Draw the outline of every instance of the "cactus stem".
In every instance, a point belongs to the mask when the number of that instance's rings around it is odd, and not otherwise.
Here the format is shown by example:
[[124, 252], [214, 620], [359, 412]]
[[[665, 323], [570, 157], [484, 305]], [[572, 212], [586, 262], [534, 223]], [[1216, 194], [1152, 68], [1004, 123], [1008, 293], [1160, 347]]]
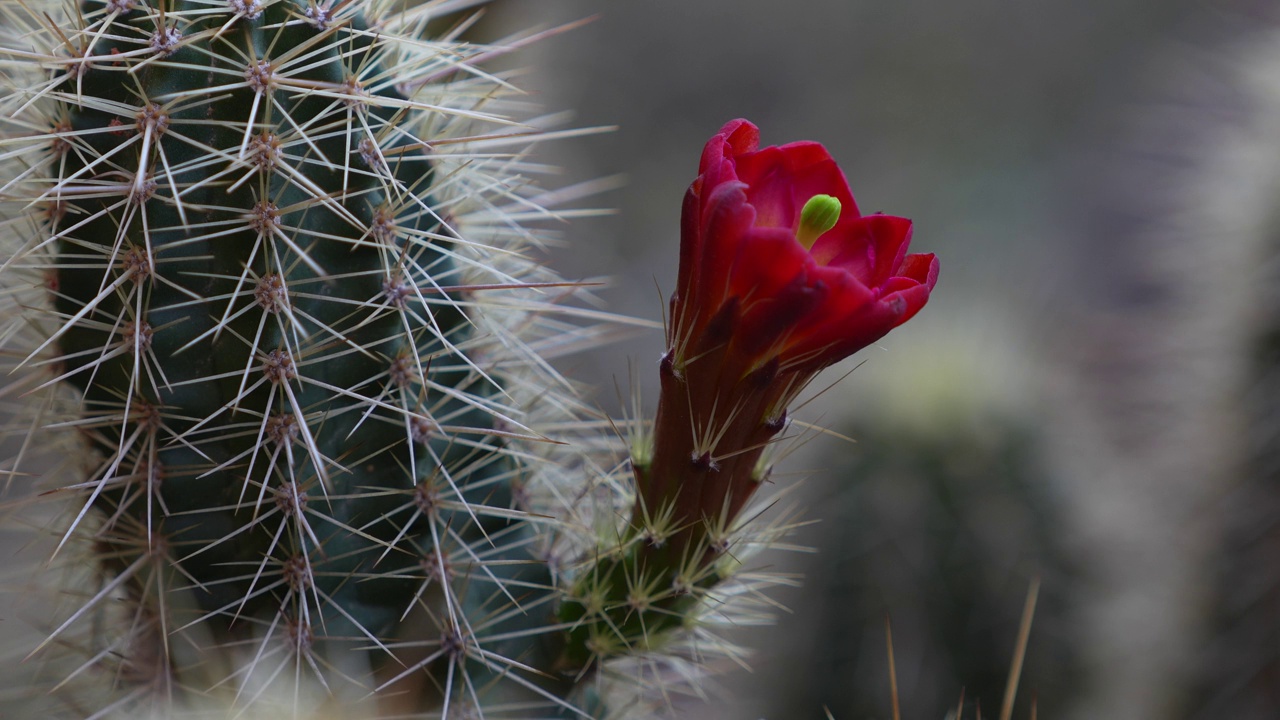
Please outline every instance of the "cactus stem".
[[[507, 80], [471, 67], [503, 48], [412, 39], [443, 4], [403, 12], [391, 3], [240, 2], [244, 7], [175, 0], [149, 5], [131, 0], [91, 0], [46, 16], [28, 0], [0, 0], [6, 27], [0, 27], [0, 73], [20, 91], [2, 99], [0, 160], [25, 164], [3, 180], [3, 201], [26, 214], [4, 224], [22, 235], [6, 245], [0, 302], [20, 301], [24, 315], [0, 328], [1, 363], [22, 371], [0, 393], [28, 392], [47, 408], [35, 427], [78, 430], [82, 444], [60, 462], [74, 477], [51, 479], [71, 504], [50, 542], [74, 579], [78, 563], [99, 578], [68, 617], [55, 620], [40, 651], [56, 662], [54, 647], [90, 651], [80, 681], [116, 677], [105, 712], [206, 698], [245, 709], [291, 684], [297, 698], [307, 675], [337, 698], [388, 688], [423, 712], [467, 708], [572, 706], [570, 685], [548, 676], [543, 638], [556, 642], [558, 586], [589, 512], [564, 470], [609, 465], [581, 459], [559, 436], [583, 434], [595, 454], [606, 446], [546, 359], [598, 341], [613, 316], [565, 306], [564, 296], [585, 284], [560, 282], [528, 257], [546, 236], [518, 224], [591, 214], [548, 209], [598, 186], [539, 193], [530, 178], [548, 171], [517, 147], [554, 136], [512, 119]], [[660, 591], [640, 586], [632, 600], [643, 605]], [[608, 504], [623, 489], [610, 479]]]

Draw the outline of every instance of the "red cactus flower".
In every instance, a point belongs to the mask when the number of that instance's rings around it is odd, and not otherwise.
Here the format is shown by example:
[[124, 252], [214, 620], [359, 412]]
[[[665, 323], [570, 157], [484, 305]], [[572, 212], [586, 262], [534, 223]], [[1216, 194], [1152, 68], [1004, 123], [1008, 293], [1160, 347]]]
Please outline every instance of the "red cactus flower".
[[698, 176], [686, 194], [683, 207], [679, 274], [671, 306], [652, 461], [637, 468], [641, 499], [636, 521], [659, 512], [687, 525], [729, 525], [766, 472], [758, 466], [764, 448], [784, 425], [787, 405], [819, 371], [876, 341], [922, 309], [937, 279], [938, 263], [932, 254], [907, 254], [912, 228], [910, 220], [879, 214], [861, 216], [842, 172], [823, 146], [810, 141], [758, 149], [759, 129], [743, 119], [726, 124], [703, 150]]
[[922, 309], [937, 278], [938, 264], [933, 254], [906, 255], [912, 230], [910, 220], [878, 214], [861, 217], [844, 175], [824, 147], [811, 141], [758, 149], [759, 129], [743, 119], [726, 124], [703, 150], [699, 176], [686, 194], [683, 212], [679, 279], [673, 299], [669, 340], [677, 353], [676, 361], [703, 338], [709, 322], [720, 314], [735, 315], [743, 330], [733, 335], [734, 350], [762, 363], [778, 357], [781, 370], [815, 372], [874, 342]]

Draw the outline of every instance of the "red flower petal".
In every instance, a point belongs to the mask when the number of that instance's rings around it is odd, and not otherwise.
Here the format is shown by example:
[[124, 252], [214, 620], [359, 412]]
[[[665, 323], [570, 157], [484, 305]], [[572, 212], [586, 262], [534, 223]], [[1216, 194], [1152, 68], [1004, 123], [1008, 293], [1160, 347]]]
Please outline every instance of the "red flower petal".
[[939, 263], [935, 255], [931, 253], [907, 255], [897, 273], [898, 276], [911, 278], [931, 289], [936, 285], [939, 273]]
[[[698, 274], [693, 279], [704, 299], [716, 305], [722, 302], [729, 288], [729, 270], [741, 247], [743, 237], [749, 232], [755, 217], [754, 210], [747, 202], [741, 183], [727, 183], [716, 188], [705, 204], [701, 228], [702, 248]], [[705, 308], [704, 312], [713, 312], [715, 308]]]
[[758, 212], [757, 225], [788, 228], [794, 232], [798, 226], [800, 211], [808, 200], [818, 194], [830, 195], [841, 202], [841, 223], [848, 224], [858, 219], [858, 208], [842, 172], [823, 146], [816, 143], [804, 142], [769, 148], [737, 157], [735, 172], [738, 179], [748, 185], [748, 198]]
[[906, 306], [902, 315], [897, 324], [905, 323], [924, 307], [937, 281], [939, 272], [939, 262], [933, 254], [915, 254], [908, 256], [894, 281], [906, 280], [916, 282], [915, 286], [896, 291], [894, 295], [902, 299]]
[[789, 284], [812, 263], [812, 259], [802, 246], [795, 241], [794, 234], [784, 229], [753, 227], [745, 235], [739, 246], [730, 274], [729, 293], [742, 298], [748, 304], [773, 295]]
[[758, 128], [748, 121], [739, 119], [726, 124], [705, 146], [700, 162], [699, 171], [700, 178], [711, 178], [703, 182], [715, 183], [721, 181], [727, 171], [724, 163], [728, 162], [728, 169], [731, 173], [735, 156], [755, 151], [758, 146], [759, 138]]

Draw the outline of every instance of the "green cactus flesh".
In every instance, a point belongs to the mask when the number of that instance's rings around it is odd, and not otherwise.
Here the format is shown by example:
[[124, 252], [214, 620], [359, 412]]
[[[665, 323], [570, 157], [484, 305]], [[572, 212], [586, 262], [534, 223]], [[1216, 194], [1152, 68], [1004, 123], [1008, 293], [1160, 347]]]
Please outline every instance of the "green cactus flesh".
[[[529, 565], [528, 532], [510, 510], [519, 470], [505, 444], [511, 433], [494, 374], [473, 357], [484, 341], [468, 314], [467, 253], [431, 188], [445, 184], [429, 163], [431, 125], [457, 117], [409, 99], [406, 83], [427, 74], [385, 43], [350, 6], [173, 1], [158, 9], [114, 0], [81, 7], [85, 25], [47, 94], [58, 110], [48, 149], [56, 179], [44, 193], [48, 239], [57, 243], [55, 294], [57, 374], [83, 394], [82, 428], [101, 460], [86, 482], [79, 526], [96, 519], [99, 551], [121, 587], [160, 616], [176, 587], [193, 599], [184, 616], [165, 619], [164, 634], [193, 625], [219, 643], [277, 643], [312, 664], [335, 646], [366, 651], [383, 684], [422, 667], [440, 677], [466, 656], [474, 673], [510, 671], [496, 662], [475, 662], [467, 643], [517, 627], [532, 614], [551, 614], [545, 571]], [[412, 611], [431, 617], [435, 627], [407, 654], [388, 647], [406, 637], [399, 624]], [[449, 602], [428, 599], [460, 564], [471, 568]]]

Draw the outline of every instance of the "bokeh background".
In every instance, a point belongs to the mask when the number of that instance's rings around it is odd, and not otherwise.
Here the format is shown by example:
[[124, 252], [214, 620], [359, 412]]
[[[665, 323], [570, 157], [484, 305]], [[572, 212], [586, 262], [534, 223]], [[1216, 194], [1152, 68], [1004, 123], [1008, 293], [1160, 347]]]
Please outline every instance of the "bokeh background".
[[[574, 110], [574, 126], [618, 125], [616, 132], [546, 147], [543, 157], [565, 168], [564, 183], [623, 174], [627, 183], [593, 201], [617, 213], [564, 226], [564, 247], [548, 259], [571, 278], [611, 277], [603, 297], [616, 312], [657, 320], [674, 280], [680, 200], [706, 138], [731, 117], [753, 119], [768, 145], [806, 138], [823, 141], [845, 169], [862, 209], [912, 217], [916, 248], [942, 256], [942, 281], [925, 313], [836, 372], [856, 371], [806, 409], [808, 419], [856, 441], [818, 437], [794, 455], [780, 484], [803, 483], [795, 495], [813, 521], [796, 538], [818, 552], [773, 555], [759, 561], [778, 573], [804, 573], [804, 585], [775, 593], [785, 610], [772, 628], [743, 630], [741, 640], [758, 648], [750, 672], [729, 673], [688, 716], [726, 718], [882, 718], [891, 716], [883, 617], [892, 617], [903, 718], [953, 717], [963, 688], [965, 717], [997, 715], [1026, 590], [1034, 576], [1043, 581], [1015, 718], [1280, 718], [1280, 488], [1280, 422], [1277, 179], [1280, 175], [1280, 13], [1272, 2], [1165, 0], [895, 0], [614, 0], [501, 0], [477, 32], [493, 36], [595, 16], [595, 21], [521, 53], [522, 84], [543, 107]], [[629, 393], [629, 363], [650, 392], [661, 340], [652, 332], [568, 361], [567, 373], [600, 388], [599, 404], [617, 412], [616, 384]]]

